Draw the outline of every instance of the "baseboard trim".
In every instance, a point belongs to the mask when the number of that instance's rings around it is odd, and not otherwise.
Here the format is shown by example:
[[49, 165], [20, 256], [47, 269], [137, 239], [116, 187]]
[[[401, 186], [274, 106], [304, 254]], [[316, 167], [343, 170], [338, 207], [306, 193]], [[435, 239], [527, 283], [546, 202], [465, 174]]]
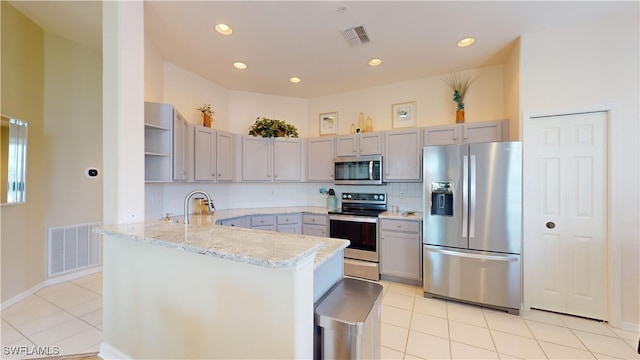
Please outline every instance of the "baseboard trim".
[[98, 356], [103, 359], [132, 359], [134, 358], [120, 351], [111, 345], [103, 341], [100, 345], [100, 350]]
[[640, 324], [628, 322], [623, 322], [625, 321], [621, 322], [619, 328], [623, 330], [639, 333], [640, 333]]
[[98, 266], [91, 268], [57, 277], [48, 279], [41, 283], [36, 285], [29, 289], [5, 301], [0, 304], [0, 311], [3, 311], [9, 307], [23, 300], [29, 296], [34, 294], [45, 287], [69, 281], [95, 273], [102, 271], [102, 266]]
[[90, 275], [102, 271], [103, 269], [102, 265], [93, 267], [75, 272], [47, 279], [44, 283], [44, 286], [49, 286], [77, 279], [78, 278]]
[[45, 283], [43, 282], [9, 299], [8, 299], [0, 304], [0, 311], [4, 311], [5, 310], [9, 307], [17, 303], [40, 290], [45, 287]]

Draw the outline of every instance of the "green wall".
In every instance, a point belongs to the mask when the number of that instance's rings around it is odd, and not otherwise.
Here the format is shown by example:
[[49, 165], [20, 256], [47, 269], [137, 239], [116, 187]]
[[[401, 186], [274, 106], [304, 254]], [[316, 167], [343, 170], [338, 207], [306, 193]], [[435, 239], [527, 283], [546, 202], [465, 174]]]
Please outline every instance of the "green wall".
[[7, 2], [1, 1], [1, 83], [0, 112], [28, 122], [29, 127], [27, 159], [26, 204], [3, 205], [1, 209], [1, 298], [2, 302], [18, 295], [42, 283], [45, 277], [45, 246], [44, 205], [45, 186], [43, 133], [44, 111], [44, 31]]

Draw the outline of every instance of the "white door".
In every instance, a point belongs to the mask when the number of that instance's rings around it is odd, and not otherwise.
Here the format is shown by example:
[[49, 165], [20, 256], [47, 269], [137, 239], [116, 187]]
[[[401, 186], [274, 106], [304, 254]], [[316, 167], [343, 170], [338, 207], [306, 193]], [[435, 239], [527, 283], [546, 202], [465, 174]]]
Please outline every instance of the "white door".
[[525, 275], [530, 281], [530, 307], [598, 319], [607, 320], [607, 237], [607, 112], [596, 112], [525, 119], [523, 128], [524, 186], [524, 239]]

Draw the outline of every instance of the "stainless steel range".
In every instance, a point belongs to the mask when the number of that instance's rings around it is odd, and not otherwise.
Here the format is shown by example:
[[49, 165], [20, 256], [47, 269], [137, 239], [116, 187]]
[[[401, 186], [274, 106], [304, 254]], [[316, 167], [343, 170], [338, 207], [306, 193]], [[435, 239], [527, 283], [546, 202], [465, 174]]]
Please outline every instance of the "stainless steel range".
[[351, 244], [345, 249], [344, 275], [379, 281], [379, 254], [378, 231], [378, 215], [387, 210], [387, 197], [385, 193], [343, 193], [341, 197], [342, 203], [341, 209], [334, 210], [329, 212], [330, 230], [330, 237], [350, 240]]

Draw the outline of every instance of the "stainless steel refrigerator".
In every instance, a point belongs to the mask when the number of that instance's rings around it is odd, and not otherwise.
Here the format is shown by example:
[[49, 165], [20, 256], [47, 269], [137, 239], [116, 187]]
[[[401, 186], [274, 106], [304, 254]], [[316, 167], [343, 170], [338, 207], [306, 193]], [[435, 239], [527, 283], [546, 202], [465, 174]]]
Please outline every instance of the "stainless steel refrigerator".
[[458, 145], [427, 146], [423, 150], [424, 219], [423, 224], [423, 277], [424, 293], [426, 297], [443, 297], [502, 309], [518, 314], [521, 304], [521, 250], [522, 228], [522, 151], [520, 142], [496, 142]]

